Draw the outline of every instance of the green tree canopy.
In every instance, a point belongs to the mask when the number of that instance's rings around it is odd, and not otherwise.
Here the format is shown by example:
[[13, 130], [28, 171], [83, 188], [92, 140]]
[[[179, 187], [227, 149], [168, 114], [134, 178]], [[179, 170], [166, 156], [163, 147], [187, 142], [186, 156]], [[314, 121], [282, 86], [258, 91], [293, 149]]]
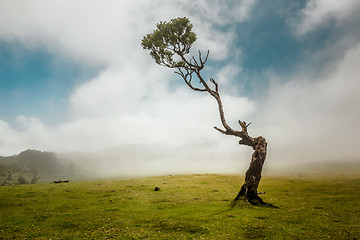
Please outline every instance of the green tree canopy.
[[157, 29], [143, 38], [141, 44], [144, 49], [150, 50], [150, 54], [158, 64], [168, 67], [172, 68], [176, 68], [185, 66], [184, 59], [174, 60], [174, 55], [176, 54], [181, 57], [189, 53], [190, 49], [192, 45], [196, 40], [196, 34], [192, 30], [193, 26], [190, 22], [188, 18], [184, 17], [173, 19], [168, 22], [161, 22], [157, 24]]

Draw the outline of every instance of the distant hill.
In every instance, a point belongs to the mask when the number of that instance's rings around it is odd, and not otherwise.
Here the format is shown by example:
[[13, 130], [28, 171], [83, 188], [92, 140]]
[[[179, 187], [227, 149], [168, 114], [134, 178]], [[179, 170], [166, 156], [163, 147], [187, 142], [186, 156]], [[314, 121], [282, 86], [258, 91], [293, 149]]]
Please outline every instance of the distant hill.
[[0, 165], [1, 163], [6, 164], [10, 164], [12, 161], [17, 160], [17, 155], [14, 155], [10, 156], [6, 156], [8, 157], [0, 156]]
[[22, 152], [17, 155], [6, 157], [0, 157], [0, 185], [25, 184], [30, 183], [35, 184], [41, 178], [45, 175], [53, 175], [57, 172], [64, 168], [59, 163], [56, 154], [53, 152], [44, 152], [37, 150], [32, 150], [28, 149], [28, 150]]

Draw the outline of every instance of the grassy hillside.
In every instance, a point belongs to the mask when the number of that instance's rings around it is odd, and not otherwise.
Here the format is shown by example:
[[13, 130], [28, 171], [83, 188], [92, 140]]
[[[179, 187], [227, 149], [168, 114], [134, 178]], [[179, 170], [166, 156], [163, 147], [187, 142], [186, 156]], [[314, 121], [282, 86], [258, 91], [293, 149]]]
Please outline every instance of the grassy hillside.
[[[108, 238], [121, 239], [265, 239], [360, 239], [360, 177], [312, 178], [296, 178], [264, 177], [258, 190], [266, 193], [261, 195], [264, 200], [280, 208], [264, 208], [251, 206], [244, 204], [231, 208], [229, 204], [236, 195], [243, 180], [243, 177], [220, 175], [183, 175], [117, 180], [103, 180], [80, 182], [72, 182], [65, 184], [44, 184], [0, 187], [0, 239], [7, 239], [82, 239], [104, 239]], [[154, 187], [160, 187], [160, 191], [154, 191]]]

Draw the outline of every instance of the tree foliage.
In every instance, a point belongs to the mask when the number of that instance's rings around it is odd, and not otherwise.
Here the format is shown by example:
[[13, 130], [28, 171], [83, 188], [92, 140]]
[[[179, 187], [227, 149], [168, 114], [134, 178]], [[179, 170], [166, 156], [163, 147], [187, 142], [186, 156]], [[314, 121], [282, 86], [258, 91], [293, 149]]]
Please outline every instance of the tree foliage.
[[181, 18], [173, 19], [169, 22], [161, 22], [157, 24], [157, 29], [152, 33], [144, 37], [141, 44], [144, 49], [150, 50], [150, 54], [158, 64], [168, 67], [172, 68], [185, 67], [185, 63], [182, 59], [174, 60], [174, 55], [183, 56], [189, 53], [190, 49], [192, 45], [196, 40], [196, 34], [192, 30], [193, 26], [190, 22], [185, 16]]

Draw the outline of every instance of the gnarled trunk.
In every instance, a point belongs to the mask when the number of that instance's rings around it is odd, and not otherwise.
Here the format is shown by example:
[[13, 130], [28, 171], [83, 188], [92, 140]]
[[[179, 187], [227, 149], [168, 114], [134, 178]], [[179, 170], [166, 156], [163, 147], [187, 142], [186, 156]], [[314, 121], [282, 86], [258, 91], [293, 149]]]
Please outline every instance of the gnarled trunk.
[[245, 175], [245, 181], [240, 190], [238, 194], [234, 200], [236, 202], [241, 199], [246, 200], [250, 203], [255, 205], [260, 204], [266, 204], [258, 195], [257, 189], [259, 185], [261, 178], [261, 174], [267, 151], [267, 143], [265, 139], [261, 136], [255, 139], [256, 144], [254, 148], [254, 153], [253, 153], [249, 168]]

